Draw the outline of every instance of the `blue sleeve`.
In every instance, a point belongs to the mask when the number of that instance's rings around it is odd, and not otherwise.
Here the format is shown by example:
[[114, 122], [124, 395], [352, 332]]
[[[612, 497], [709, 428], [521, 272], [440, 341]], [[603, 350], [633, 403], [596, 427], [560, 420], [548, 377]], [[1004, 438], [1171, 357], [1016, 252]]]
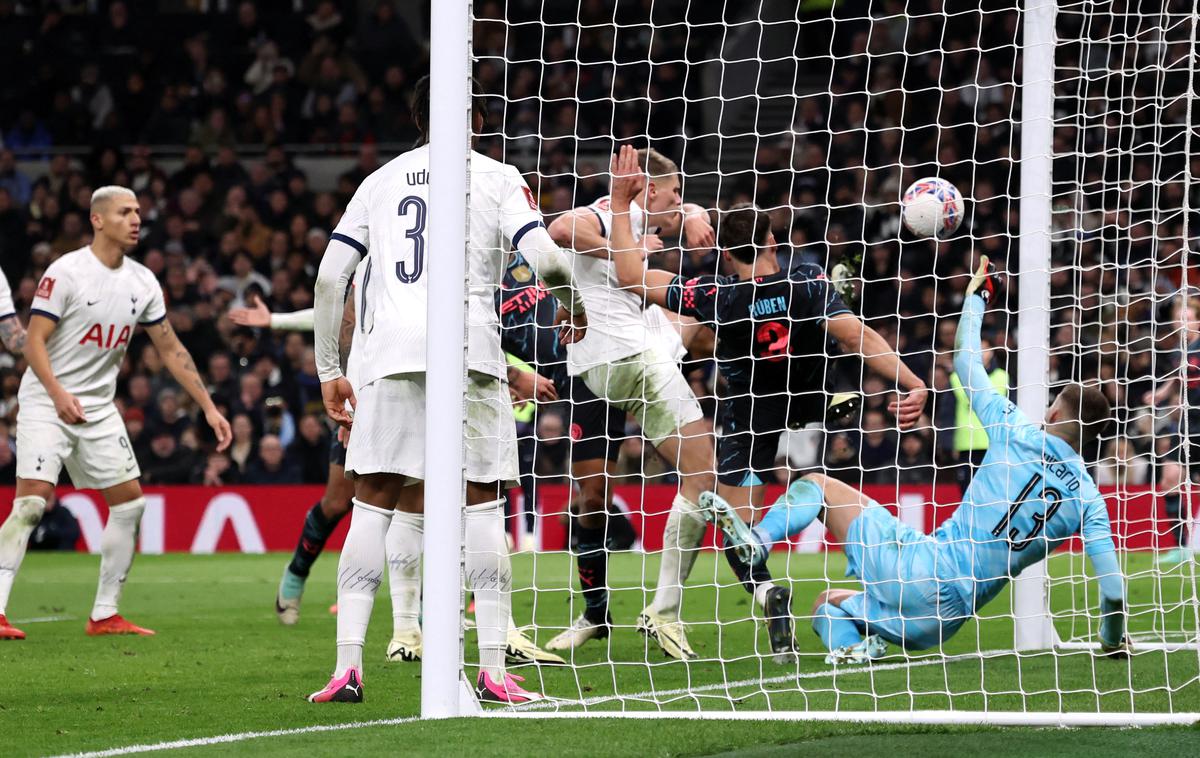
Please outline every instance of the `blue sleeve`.
[[1124, 638], [1125, 619], [1124, 612], [1124, 580], [1117, 558], [1105, 501], [1097, 492], [1086, 505], [1081, 532], [1085, 551], [1090, 561], [1099, 586], [1101, 619], [1099, 636], [1108, 647], [1116, 647]]
[[1014, 404], [996, 391], [983, 364], [980, 331], [984, 309], [984, 301], [977, 295], [972, 295], [965, 299], [955, 339], [954, 369], [969, 400], [971, 409], [979, 419], [990, 439], [996, 434], [1001, 433], [1005, 427], [1029, 422], [1019, 412]]
[[697, 319], [702, 322], [712, 323], [716, 321], [717, 299], [719, 282], [716, 276], [707, 275], [686, 279], [681, 276], [676, 276], [668, 287], [666, 297], [666, 309]]

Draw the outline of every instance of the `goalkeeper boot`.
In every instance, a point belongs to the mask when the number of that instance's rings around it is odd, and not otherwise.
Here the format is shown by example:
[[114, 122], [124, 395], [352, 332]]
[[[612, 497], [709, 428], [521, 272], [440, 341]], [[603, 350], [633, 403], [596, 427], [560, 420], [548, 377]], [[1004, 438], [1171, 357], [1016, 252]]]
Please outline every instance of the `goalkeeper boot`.
[[834, 288], [847, 306], [854, 307], [858, 294], [854, 286], [855, 271], [857, 264], [852, 260], [845, 259], [834, 265], [830, 272], [830, 281]]
[[707, 491], [700, 494], [699, 503], [702, 515], [707, 521], [713, 524], [722, 532], [727, 543], [732, 545], [739, 559], [749, 565], [755, 565], [766, 560], [767, 554], [766, 549], [732, 506], [723, 498], [714, 492]]
[[26, 638], [25, 633], [11, 625], [4, 614], [0, 614], [0, 640], [22, 640]]
[[516, 664], [566, 665], [566, 661], [562, 657], [541, 648], [524, 634], [523, 631], [511, 626], [508, 632], [505, 655], [507, 664]]
[[387, 660], [393, 662], [420, 662], [422, 654], [422, 640], [421, 631], [419, 627], [412, 631], [395, 634], [387, 647], [386, 656]]
[[357, 668], [351, 667], [346, 670], [341, 677], [333, 677], [323, 689], [308, 696], [308, 701], [313, 703], [338, 702], [361, 703], [363, 699], [363, 690], [361, 673]]
[[688, 642], [684, 625], [678, 618], [669, 618], [656, 612], [652, 606], [647, 606], [639, 616], [636, 626], [638, 632], [655, 641], [667, 656], [679, 660], [693, 660], [698, 657]]
[[844, 420], [854, 415], [862, 405], [862, 395], [857, 392], [839, 392], [831, 395], [825, 411], [825, 421], [827, 425]]
[[305, 584], [305, 579], [294, 574], [286, 567], [278, 588], [275, 603], [275, 612], [280, 623], [289, 626], [297, 624], [299, 619], [300, 603]]
[[520, 684], [524, 682], [524, 678], [505, 672], [501, 681], [496, 681], [485, 672], [481, 670], [477, 679], [476, 694], [478, 701], [514, 705], [543, 699], [542, 694], [525, 690]]
[[777, 586], [767, 591], [764, 606], [764, 611], [774, 662], [781, 664], [796, 662], [796, 653], [791, 606], [791, 591], [788, 587]]
[[89, 618], [86, 627], [87, 636], [123, 635], [153, 636], [157, 633], [152, 630], [140, 627], [126, 620], [118, 614], [98, 621]]
[[859, 643], [838, 648], [830, 652], [825, 659], [826, 665], [859, 665], [868, 663], [884, 656], [887, 651], [887, 643], [877, 635], [870, 635]]
[[557, 651], [569, 651], [580, 647], [590, 640], [608, 638], [611, 632], [611, 615], [608, 615], [604, 623], [597, 623], [589, 619], [585, 614], [580, 614], [569, 627], [549, 641], [546, 646], [546, 650]]

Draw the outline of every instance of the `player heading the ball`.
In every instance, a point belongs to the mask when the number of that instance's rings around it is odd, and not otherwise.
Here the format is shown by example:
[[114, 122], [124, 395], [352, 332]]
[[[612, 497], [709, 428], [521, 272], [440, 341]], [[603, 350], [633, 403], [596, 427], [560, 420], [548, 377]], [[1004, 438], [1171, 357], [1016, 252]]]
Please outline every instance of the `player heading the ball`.
[[102, 537], [99, 587], [86, 629], [88, 635], [154, 633], [125, 621], [117, 612], [122, 588], [133, 560], [138, 526], [146, 504], [138, 480], [141, 473], [121, 417], [113, 401], [119, 370], [135, 328], [145, 327], [166, 368], [200, 407], [214, 433], [217, 450], [223, 450], [232, 440], [230, 425], [214, 405], [192, 359], [168, 321], [161, 287], [150, 270], [125, 255], [138, 244], [141, 220], [136, 195], [125, 187], [103, 186], [94, 192], [90, 203], [93, 244], [62, 256], [48, 267], [35, 292], [24, 353], [29, 365], [20, 385], [17, 436], [17, 483], [13, 509], [0, 531], [0, 637], [24, 638], [4, 620], [5, 607], [31, 531], [37, 526], [65, 465], [75, 488], [98, 489], [110, 508]]

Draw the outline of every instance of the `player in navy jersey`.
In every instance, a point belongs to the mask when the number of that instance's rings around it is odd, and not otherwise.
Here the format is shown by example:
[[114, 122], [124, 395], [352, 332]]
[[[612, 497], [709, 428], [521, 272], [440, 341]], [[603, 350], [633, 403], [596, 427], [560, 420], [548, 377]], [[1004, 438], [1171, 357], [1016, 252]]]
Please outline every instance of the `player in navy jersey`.
[[1105, 503], [1078, 453], [1095, 440], [1109, 421], [1110, 405], [1100, 390], [1075, 384], [1066, 387], [1046, 412], [1044, 428], [1034, 424], [992, 386], [981, 359], [980, 330], [983, 312], [994, 288], [986, 255], [968, 287], [956, 338], [954, 364], [989, 439], [989, 449], [958, 510], [930, 536], [912, 528], [850, 486], [819, 474], [808, 474], [793, 486], [795, 497], [775, 506], [754, 530], [734, 527], [725, 536], [762, 557], [770, 544], [799, 532], [818, 516], [847, 553], [847, 575], [861, 579], [863, 591], [835, 589], [819, 593], [813, 608], [813, 627], [829, 652], [826, 663], [861, 663], [884, 655], [887, 641], [915, 651], [942, 644], [1027, 567], [1040, 561], [1073, 535], [1080, 534], [1100, 587], [1100, 645], [1108, 655], [1125, 656], [1124, 586]]
[[570, 400], [571, 478], [578, 487], [571, 504], [571, 529], [584, 602], [583, 623], [573, 625], [546, 644], [548, 650], [571, 650], [590, 639], [606, 637], [611, 623], [608, 607], [607, 567], [609, 550], [628, 547], [636, 537], [625, 515], [612, 512], [610, 477], [615, 475], [620, 442], [624, 435], [625, 413], [595, 396], [579, 378], [568, 375], [566, 350], [558, 338], [559, 304], [536, 278], [524, 259], [517, 253], [508, 266], [496, 300], [501, 320], [501, 341], [505, 351], [535, 367], [538, 373], [552, 381], [559, 398]]
[[[871, 370], [897, 383], [907, 393], [890, 405], [904, 429], [918, 422], [926, 402], [926, 385], [906, 367], [886, 341], [849, 311], [819, 266], [804, 264], [786, 272], [778, 266], [768, 215], [749, 204], [725, 211], [717, 226], [717, 242], [723, 259], [736, 273], [732, 276], [706, 275], [687, 279], [662, 270], [646, 269], [629, 231], [629, 214], [614, 215], [612, 249], [620, 285], [639, 293], [647, 301], [715, 327], [717, 363], [726, 385], [720, 398], [719, 423], [723, 431], [717, 446], [717, 495], [732, 506], [722, 511], [722, 517], [752, 521], [754, 509], [763, 505], [765, 484], [759, 475], [775, 468], [775, 458], [783, 431], [825, 419], [828, 406], [826, 388], [829, 365], [827, 344], [832, 337], [846, 353], [860, 355]], [[731, 548], [725, 553], [740, 581], [766, 611], [773, 651], [781, 661], [793, 652], [789, 589], [774, 585], [764, 564], [750, 565]], [[623, 210], [641, 192], [645, 181], [637, 171], [634, 151], [626, 145], [614, 160], [613, 208]]]

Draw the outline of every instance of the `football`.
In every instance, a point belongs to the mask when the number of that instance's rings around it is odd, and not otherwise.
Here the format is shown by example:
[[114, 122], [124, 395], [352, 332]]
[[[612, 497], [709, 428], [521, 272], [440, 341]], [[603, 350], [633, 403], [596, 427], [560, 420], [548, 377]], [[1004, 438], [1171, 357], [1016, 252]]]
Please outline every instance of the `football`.
[[902, 199], [902, 216], [904, 224], [914, 235], [921, 237], [947, 238], [957, 230], [964, 216], [964, 202], [958, 189], [948, 181], [934, 177], [927, 177], [916, 181], [907, 188]]

